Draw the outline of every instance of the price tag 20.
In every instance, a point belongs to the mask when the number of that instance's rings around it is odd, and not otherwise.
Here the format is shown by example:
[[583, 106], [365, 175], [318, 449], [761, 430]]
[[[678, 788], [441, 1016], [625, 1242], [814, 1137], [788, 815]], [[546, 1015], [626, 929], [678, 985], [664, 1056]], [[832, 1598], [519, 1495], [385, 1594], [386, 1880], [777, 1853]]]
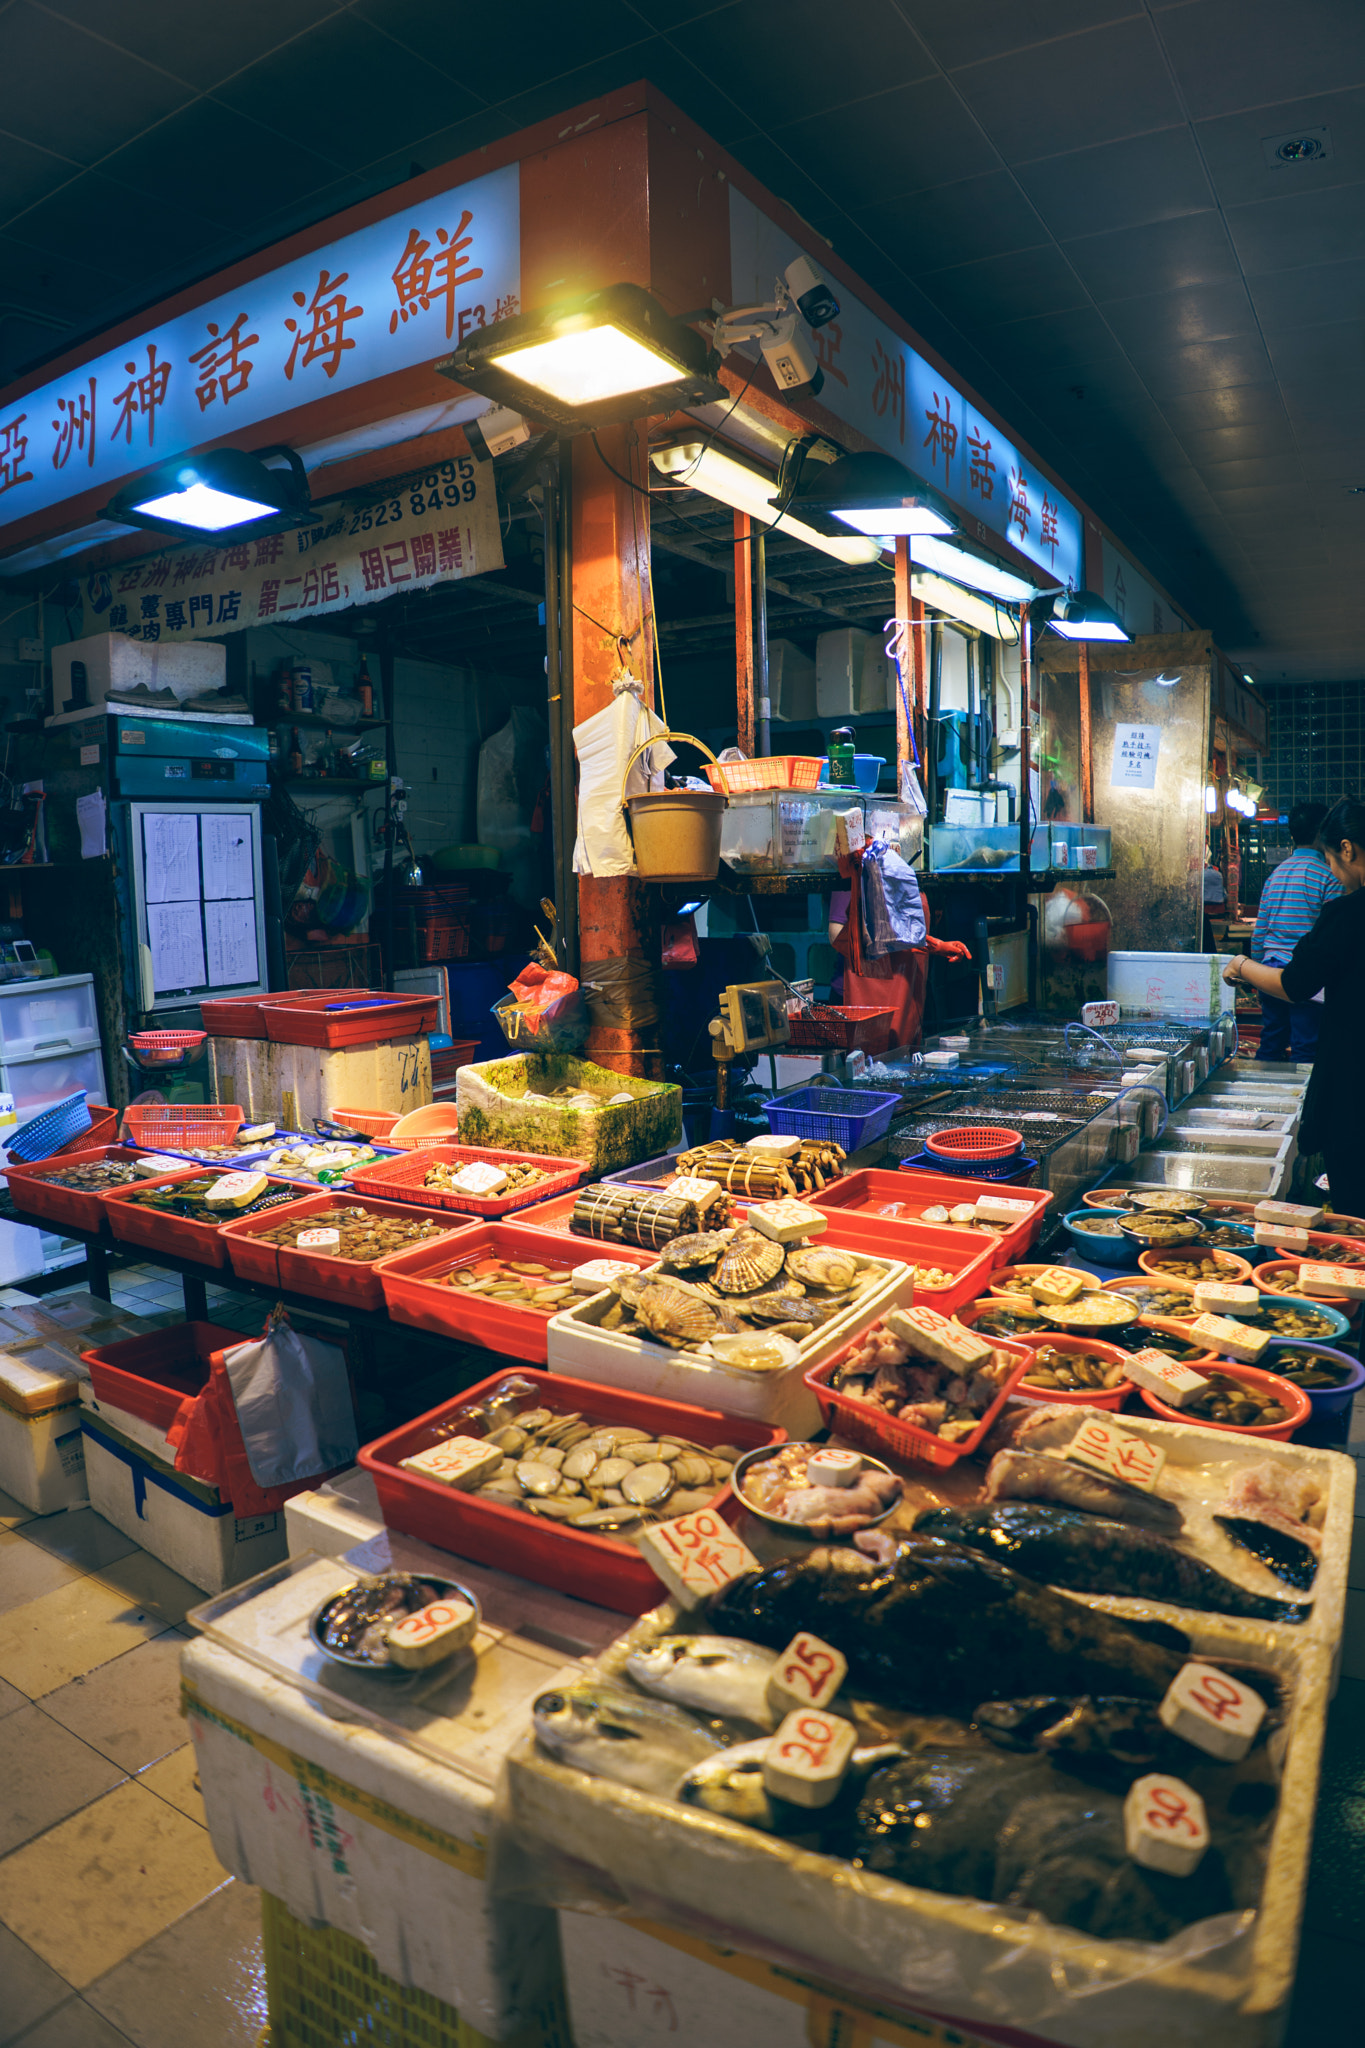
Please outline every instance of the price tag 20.
[[779, 1717], [804, 1708], [825, 1709], [837, 1694], [847, 1674], [847, 1661], [840, 1651], [813, 1635], [803, 1632], [796, 1635], [776, 1660], [766, 1688], [768, 1704]]
[[1194, 1789], [1175, 1777], [1153, 1773], [1136, 1780], [1123, 1804], [1127, 1852], [1135, 1863], [1177, 1877], [1191, 1874], [1197, 1867], [1211, 1840], [1203, 1801]]
[[808, 1808], [824, 1807], [837, 1796], [858, 1739], [854, 1724], [839, 1717], [812, 1709], [799, 1709], [785, 1716], [770, 1744], [763, 1763], [764, 1786], [772, 1794]]
[[1257, 1736], [1266, 1712], [1265, 1702], [1249, 1686], [1216, 1667], [1192, 1661], [1184, 1665], [1173, 1680], [1158, 1710], [1161, 1723], [1174, 1734], [1221, 1761], [1236, 1762], [1247, 1754]]
[[705, 1509], [647, 1528], [637, 1540], [637, 1548], [677, 1602], [684, 1608], [693, 1608], [743, 1574], [759, 1568], [757, 1558], [715, 1510]]

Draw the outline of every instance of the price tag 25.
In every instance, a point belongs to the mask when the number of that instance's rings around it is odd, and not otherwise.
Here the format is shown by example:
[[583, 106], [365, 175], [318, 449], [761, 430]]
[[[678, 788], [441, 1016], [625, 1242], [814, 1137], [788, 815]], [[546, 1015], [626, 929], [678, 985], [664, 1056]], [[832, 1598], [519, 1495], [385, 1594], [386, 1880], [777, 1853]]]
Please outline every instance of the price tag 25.
[[795, 1709], [827, 1707], [839, 1691], [847, 1674], [847, 1661], [836, 1648], [810, 1634], [803, 1632], [796, 1635], [776, 1660], [767, 1685], [767, 1703], [779, 1718]]

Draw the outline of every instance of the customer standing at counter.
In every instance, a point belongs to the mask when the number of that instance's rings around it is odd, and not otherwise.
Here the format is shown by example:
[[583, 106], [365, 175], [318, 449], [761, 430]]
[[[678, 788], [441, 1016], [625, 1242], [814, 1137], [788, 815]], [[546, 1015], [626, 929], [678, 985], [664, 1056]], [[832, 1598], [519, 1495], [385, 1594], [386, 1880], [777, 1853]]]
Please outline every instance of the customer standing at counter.
[[1333, 806], [1321, 824], [1317, 843], [1344, 894], [1324, 906], [1311, 930], [1298, 942], [1288, 963], [1278, 968], [1236, 955], [1223, 971], [1226, 981], [1245, 984], [1290, 1005], [1306, 1003], [1321, 989], [1324, 997], [1315, 1064], [1305, 1104], [1301, 1142], [1305, 1150], [1324, 1154], [1332, 1205], [1340, 1214], [1365, 1216], [1365, 1061], [1361, 1052], [1361, 1023], [1365, 1009], [1365, 804], [1346, 798]]
[[[1311, 931], [1323, 907], [1344, 893], [1315, 842], [1326, 817], [1326, 805], [1307, 803], [1294, 807], [1288, 820], [1294, 851], [1268, 875], [1263, 886], [1250, 951], [1252, 961], [1282, 968], [1292, 957], [1298, 942]], [[1264, 990], [1261, 994], [1262, 1027], [1258, 1058], [1265, 1061], [1313, 1061], [1316, 1051], [1323, 1004], [1314, 998], [1289, 1005]]]

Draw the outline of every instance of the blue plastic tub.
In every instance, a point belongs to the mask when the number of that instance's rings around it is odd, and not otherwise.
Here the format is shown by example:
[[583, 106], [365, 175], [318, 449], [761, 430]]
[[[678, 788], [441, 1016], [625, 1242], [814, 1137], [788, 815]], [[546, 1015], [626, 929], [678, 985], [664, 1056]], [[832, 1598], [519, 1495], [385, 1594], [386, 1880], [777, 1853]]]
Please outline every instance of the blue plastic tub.
[[1330, 1319], [1331, 1327], [1320, 1345], [1316, 1340], [1271, 1337], [1268, 1351], [1264, 1359], [1264, 1369], [1274, 1371], [1273, 1353], [1296, 1344], [1307, 1344], [1315, 1348], [1335, 1346], [1350, 1334], [1350, 1319], [1323, 1301], [1306, 1297], [1296, 1297], [1273, 1294], [1266, 1297], [1270, 1306], [1288, 1306], [1314, 1312]]
[[1114, 1268], [1135, 1268], [1137, 1255], [1133, 1242], [1125, 1236], [1109, 1237], [1075, 1227], [1074, 1219], [1116, 1219], [1128, 1215], [1129, 1211], [1082, 1207], [1063, 1216], [1063, 1225], [1073, 1247], [1089, 1263]]
[[766, 1102], [764, 1108], [772, 1134], [836, 1143], [850, 1154], [886, 1133], [896, 1110], [901, 1106], [901, 1095], [812, 1085]]
[[1284, 1370], [1283, 1362], [1287, 1354], [1301, 1351], [1323, 1356], [1334, 1364], [1350, 1368], [1351, 1377], [1339, 1386], [1321, 1389], [1303, 1388], [1312, 1403], [1314, 1421], [1339, 1414], [1350, 1406], [1357, 1392], [1365, 1383], [1365, 1366], [1349, 1353], [1324, 1343], [1316, 1343], [1309, 1340], [1283, 1340], [1275, 1346], [1275, 1357], [1268, 1369], [1279, 1372]]

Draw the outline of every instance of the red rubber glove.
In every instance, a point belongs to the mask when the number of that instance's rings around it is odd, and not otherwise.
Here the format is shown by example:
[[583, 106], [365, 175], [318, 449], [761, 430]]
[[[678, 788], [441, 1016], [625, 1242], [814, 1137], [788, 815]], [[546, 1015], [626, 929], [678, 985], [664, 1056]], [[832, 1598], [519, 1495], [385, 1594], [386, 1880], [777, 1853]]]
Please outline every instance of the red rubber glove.
[[927, 949], [932, 953], [950, 959], [969, 962], [972, 956], [970, 947], [963, 942], [938, 939], [931, 935], [926, 938]]

